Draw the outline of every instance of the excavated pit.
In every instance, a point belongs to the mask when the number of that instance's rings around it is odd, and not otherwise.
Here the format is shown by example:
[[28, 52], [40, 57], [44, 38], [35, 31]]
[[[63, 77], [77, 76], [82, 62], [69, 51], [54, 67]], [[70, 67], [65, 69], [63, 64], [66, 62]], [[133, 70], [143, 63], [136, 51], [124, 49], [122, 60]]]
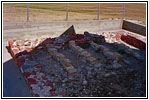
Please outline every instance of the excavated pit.
[[[33, 96], [51, 97], [52, 96], [84, 97], [134, 97], [145, 96], [146, 88], [145, 66], [146, 62], [146, 51], [144, 50], [130, 48], [119, 41], [113, 43], [109, 42], [104, 42], [104, 38], [99, 35], [92, 35], [88, 34], [89, 40], [83, 40], [86, 35], [75, 35], [68, 38], [69, 42], [65, 36], [52, 39], [42, 40], [39, 42], [38, 46], [36, 45], [34, 49], [30, 50], [27, 54], [31, 56], [31, 60], [35, 64], [32, 64], [33, 69], [25, 70], [21, 70], [25, 67], [22, 67], [25, 63], [28, 58], [19, 52], [15, 54], [12, 46], [10, 46], [11, 53], [16, 60], [18, 65], [19, 58], [23, 57], [24, 60], [19, 63], [20, 69], [24, 76]], [[91, 56], [87, 57], [77, 50], [81, 49], [79, 48], [83, 48], [80, 50], [86, 51]], [[65, 56], [65, 58], [59, 58], [55, 55], [58, 53]], [[66, 64], [69, 66], [65, 66], [64, 59], [69, 59], [69, 63]], [[91, 57], [95, 58], [95, 62], [87, 60]], [[96, 44], [100, 48], [93, 48], [92, 43]], [[18, 43], [15, 41], [11, 44], [14, 46]], [[74, 67], [71, 70], [67, 69], [70, 66]], [[75, 41], [74, 44], [70, 44], [70, 41]], [[61, 38], [60, 39], [57, 44], [57, 38]], [[94, 39], [99, 39], [99, 41], [94, 41]], [[18, 45], [19, 48], [24, 45], [20, 44], [22, 45]], [[37, 69], [34, 70], [34, 67], [37, 67]], [[30, 81], [31, 79], [35, 82]], [[47, 45], [50, 44], [50, 47]], [[77, 41], [77, 37], [79, 38]], [[27, 63], [30, 64], [32, 63]]]

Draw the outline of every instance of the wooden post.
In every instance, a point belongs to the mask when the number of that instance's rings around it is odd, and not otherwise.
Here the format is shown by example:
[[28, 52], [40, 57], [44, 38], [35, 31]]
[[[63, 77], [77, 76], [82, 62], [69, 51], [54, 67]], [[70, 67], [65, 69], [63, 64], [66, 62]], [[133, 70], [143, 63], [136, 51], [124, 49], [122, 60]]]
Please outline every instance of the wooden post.
[[125, 4], [123, 4], [123, 11], [122, 20], [124, 20], [125, 16]]
[[27, 4], [27, 22], [29, 22], [29, 4]]
[[125, 5], [124, 3], [122, 8], [122, 12], [121, 25], [121, 29], [123, 26], [123, 21], [125, 17]]
[[100, 18], [100, 4], [98, 4], [98, 9], [97, 20], [101, 19]]
[[66, 7], [66, 21], [68, 21], [68, 16], [69, 4], [67, 2]]

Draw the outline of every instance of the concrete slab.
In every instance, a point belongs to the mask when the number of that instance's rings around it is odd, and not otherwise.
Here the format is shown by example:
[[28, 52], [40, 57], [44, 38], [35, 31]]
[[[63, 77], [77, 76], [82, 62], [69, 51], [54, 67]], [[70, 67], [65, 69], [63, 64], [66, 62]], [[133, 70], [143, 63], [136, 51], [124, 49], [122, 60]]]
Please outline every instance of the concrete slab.
[[4, 43], [3, 48], [3, 97], [31, 97], [31, 94], [29, 89], [26, 83], [24, 78], [17, 67], [17, 64], [16, 66], [15, 62], [10, 55], [5, 47], [6, 45], [6, 43]]
[[[52, 34], [57, 34], [57, 36], [61, 35], [61, 33], [62, 33], [71, 26], [74, 25], [74, 26], [76, 33], [80, 33], [78, 34], [84, 33], [84, 31], [87, 31], [95, 33], [96, 32], [107, 30], [114, 30], [121, 29], [121, 20], [110, 20], [104, 21], [94, 20], [90, 20], [88, 21], [69, 21], [57, 22], [41, 23], [13, 23], [15, 24], [9, 23], [4, 23], [4, 29], [3, 31], [4, 35], [4, 39], [5, 37], [9, 37], [14, 36], [13, 37], [17, 36], [28, 35], [34, 34], [34, 35], [38, 33], [38, 34], [40, 33], [41, 35], [45, 33]], [[10, 35], [11, 33], [11, 36]]]

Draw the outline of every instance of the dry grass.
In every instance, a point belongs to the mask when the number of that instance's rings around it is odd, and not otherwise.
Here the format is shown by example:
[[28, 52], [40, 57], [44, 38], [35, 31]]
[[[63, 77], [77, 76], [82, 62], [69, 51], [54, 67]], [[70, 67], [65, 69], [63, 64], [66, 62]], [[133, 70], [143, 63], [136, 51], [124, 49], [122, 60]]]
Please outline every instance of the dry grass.
[[[66, 18], [66, 4], [60, 3], [42, 3], [44, 4], [38, 3], [32, 3], [34, 4], [30, 4], [30, 22], [41, 21], [47, 22], [48, 21], [64, 21]], [[70, 21], [79, 20], [97, 20], [98, 3], [71, 3], [69, 7], [69, 19]], [[4, 4], [3, 9], [3, 21], [6, 22], [26, 22], [26, 4], [10, 4], [6, 3], [8, 4]], [[127, 19], [140, 21], [141, 24], [145, 24], [146, 22], [146, 4], [140, 3], [136, 4], [132, 3], [128, 3], [130, 4], [125, 4], [125, 18]], [[117, 4], [113, 4], [103, 3], [101, 4], [100, 5], [100, 20], [109, 19], [114, 19], [116, 18], [121, 19], [122, 17], [122, 9], [123, 11], [122, 5], [124, 5], [119, 3]], [[12, 6], [17, 6], [15, 5], [20, 5], [22, 6], [14, 7]], [[60, 6], [58, 7], [50, 7], [52, 6]], [[112, 8], [105, 8], [107, 7], [114, 7]], [[85, 6], [86, 7], [81, 7], [81, 6]], [[120, 13], [121, 14], [116, 14], [116, 13]], [[117, 8], [114, 8], [115, 7]], [[111, 11], [108, 11], [109, 10]]]

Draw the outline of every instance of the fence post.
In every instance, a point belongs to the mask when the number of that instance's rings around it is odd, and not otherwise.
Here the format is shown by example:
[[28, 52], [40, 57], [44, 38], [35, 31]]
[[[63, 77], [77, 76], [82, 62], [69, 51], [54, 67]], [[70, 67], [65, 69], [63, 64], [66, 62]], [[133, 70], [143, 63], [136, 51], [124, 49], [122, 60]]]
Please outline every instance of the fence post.
[[27, 22], [29, 22], [29, 6], [30, 6], [28, 2], [27, 7]]
[[98, 4], [98, 9], [97, 20], [99, 20], [100, 10], [100, 4]]
[[125, 16], [125, 4], [123, 4], [123, 11], [122, 20], [124, 20]]
[[69, 4], [67, 2], [66, 7], [66, 21], [68, 21], [68, 14]]
[[122, 12], [121, 25], [121, 29], [123, 26], [123, 21], [125, 17], [125, 4], [123, 4], [122, 11], [124, 12]]

